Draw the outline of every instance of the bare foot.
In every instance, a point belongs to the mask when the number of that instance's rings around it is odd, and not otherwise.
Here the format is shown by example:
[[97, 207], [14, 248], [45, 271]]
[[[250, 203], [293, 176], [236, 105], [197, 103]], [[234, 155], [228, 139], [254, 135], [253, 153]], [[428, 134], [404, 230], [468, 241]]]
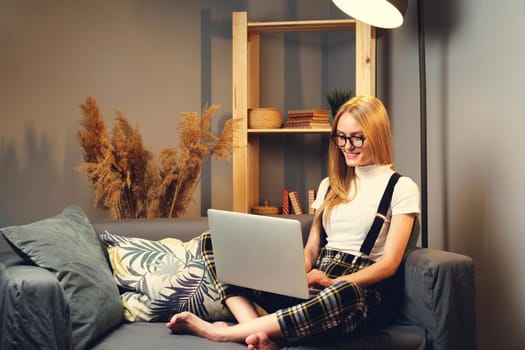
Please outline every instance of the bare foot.
[[279, 346], [270, 339], [267, 334], [263, 332], [261, 332], [251, 335], [246, 338], [246, 342], [249, 350], [278, 350]]
[[183, 312], [173, 316], [166, 325], [173, 333], [183, 333], [187, 332], [206, 339], [214, 341], [226, 341], [220, 331], [227, 328], [227, 324], [223, 322], [211, 323], [205, 321], [190, 312]]

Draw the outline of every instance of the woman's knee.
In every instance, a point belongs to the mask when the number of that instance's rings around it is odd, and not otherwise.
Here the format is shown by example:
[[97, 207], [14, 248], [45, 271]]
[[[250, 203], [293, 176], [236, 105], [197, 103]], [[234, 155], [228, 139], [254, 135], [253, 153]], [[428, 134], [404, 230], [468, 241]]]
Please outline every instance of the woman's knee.
[[340, 310], [340, 314], [343, 319], [348, 317], [357, 318], [366, 318], [368, 313], [368, 305], [365, 290], [354, 283], [345, 281], [340, 281], [322, 291], [320, 294], [325, 293], [327, 294], [325, 296], [321, 295], [321, 297], [340, 305], [333, 305]]

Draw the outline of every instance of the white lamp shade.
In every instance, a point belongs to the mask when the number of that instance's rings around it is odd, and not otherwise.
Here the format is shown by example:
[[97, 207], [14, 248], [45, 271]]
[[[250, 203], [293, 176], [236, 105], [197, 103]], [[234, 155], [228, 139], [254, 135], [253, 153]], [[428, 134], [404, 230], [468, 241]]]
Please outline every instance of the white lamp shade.
[[407, 5], [407, 0], [332, 0], [337, 7], [350, 16], [362, 22], [364, 22], [373, 26], [383, 28], [395, 28], [401, 26], [403, 22], [403, 17], [406, 11]]

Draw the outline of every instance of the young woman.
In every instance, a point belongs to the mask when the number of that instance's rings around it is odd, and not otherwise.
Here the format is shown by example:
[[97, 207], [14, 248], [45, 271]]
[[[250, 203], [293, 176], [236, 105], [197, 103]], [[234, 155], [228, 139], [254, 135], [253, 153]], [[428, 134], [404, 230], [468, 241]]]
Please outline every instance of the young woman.
[[[330, 331], [342, 335], [351, 334], [366, 327], [379, 315], [387, 291], [381, 282], [394, 275], [400, 264], [416, 217], [419, 213], [419, 191], [416, 184], [408, 177], [401, 177], [395, 186], [391, 203], [386, 219], [369, 254], [362, 254], [360, 248], [376, 215], [379, 202], [393, 171], [390, 122], [386, 111], [380, 100], [371, 96], [358, 96], [345, 103], [334, 118], [329, 149], [328, 177], [322, 180], [319, 186], [317, 200], [311, 205], [316, 210], [304, 252], [309, 286], [322, 289], [317, 295], [310, 299], [259, 317], [250, 299], [234, 288], [221, 286], [226, 304], [239, 323], [232, 326], [222, 323], [209, 323], [187, 312], [174, 315], [166, 326], [174, 332], [188, 332], [215, 341], [247, 342], [249, 349], [277, 349], [281, 340], [303, 338]], [[323, 230], [326, 234], [326, 245], [322, 246], [325, 241]]]

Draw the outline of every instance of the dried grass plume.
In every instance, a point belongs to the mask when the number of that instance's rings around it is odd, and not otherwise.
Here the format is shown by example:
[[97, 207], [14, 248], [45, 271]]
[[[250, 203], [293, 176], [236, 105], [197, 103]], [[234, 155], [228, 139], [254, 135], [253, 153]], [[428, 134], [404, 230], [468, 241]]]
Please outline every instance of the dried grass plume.
[[219, 107], [213, 104], [200, 115], [194, 112], [182, 112], [182, 118], [177, 129], [179, 133], [179, 146], [162, 150], [157, 160], [144, 146], [142, 138], [137, 128], [133, 128], [122, 113], [116, 112], [116, 120], [111, 137], [94, 98], [88, 96], [85, 103], [80, 106], [83, 116], [80, 124], [82, 128], [77, 133], [83, 152], [84, 163], [76, 169], [86, 172], [95, 193], [94, 207], [109, 209], [110, 217], [114, 219], [135, 218], [177, 217], [184, 215], [200, 180], [203, 161], [208, 158], [227, 159], [232, 155], [233, 119], [226, 121], [221, 134], [216, 135], [210, 131], [212, 117]]

